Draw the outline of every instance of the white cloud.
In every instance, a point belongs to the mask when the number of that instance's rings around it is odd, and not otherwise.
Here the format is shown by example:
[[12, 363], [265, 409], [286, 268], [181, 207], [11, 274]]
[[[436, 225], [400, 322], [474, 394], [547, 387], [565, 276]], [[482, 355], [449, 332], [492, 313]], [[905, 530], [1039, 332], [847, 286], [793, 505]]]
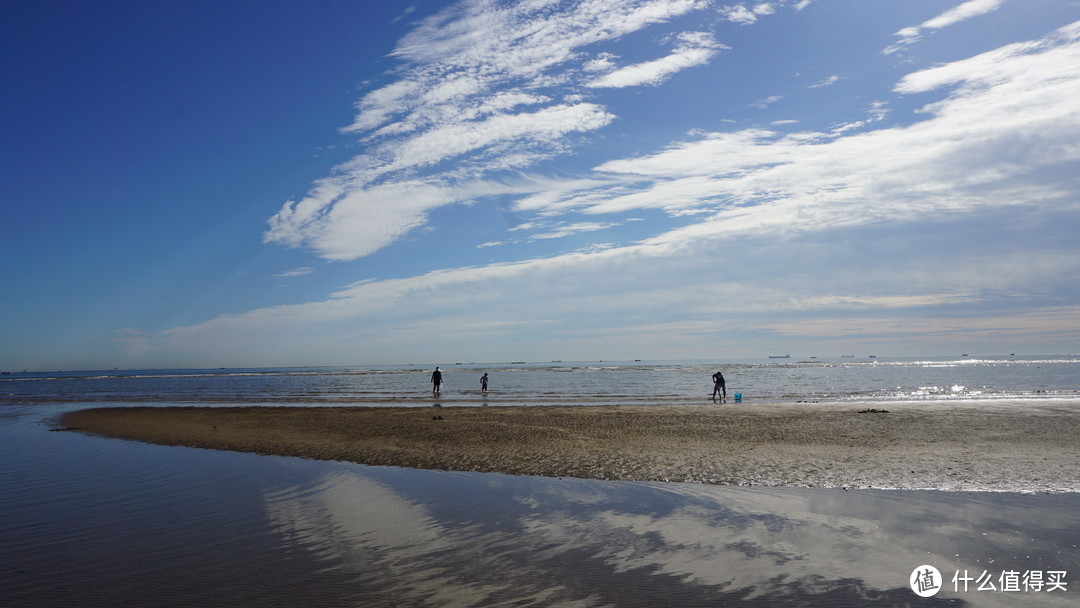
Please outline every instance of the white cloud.
[[[743, 25], [749, 25], [755, 23], [760, 16], [769, 15], [774, 13], [776, 9], [775, 3], [762, 2], [749, 7], [743, 4], [733, 5], [724, 5], [717, 10], [723, 18], [729, 21]], [[796, 7], [801, 10], [802, 7]]]
[[1080, 93], [1080, 25], [1073, 24], [1040, 41], [1014, 44], [968, 59], [909, 74], [895, 88], [905, 94], [955, 87], [945, 98], [922, 109], [927, 118], [912, 125], [852, 133], [856, 127], [867, 127], [884, 116], [885, 104], [873, 104], [869, 120], [843, 125], [828, 133], [803, 132], [783, 135], [760, 129], [708, 134], [644, 157], [607, 161], [595, 169], [613, 182], [558, 194], [543, 201], [533, 196], [523, 208], [556, 213], [575, 211], [597, 214], [652, 208], [679, 210], [727, 207], [709, 219], [653, 239], [657, 243], [730, 234], [819, 229], [885, 221], [910, 221], [927, 214], [959, 213], [997, 206], [1069, 203], [1071, 167], [1080, 159], [1080, 116], [1074, 104]]
[[1005, 0], [969, 0], [921, 24], [920, 27], [926, 29], [940, 29], [970, 18], [994, 11], [1002, 5]]
[[[875, 101], [864, 116], [822, 131], [781, 132], [760, 128], [721, 132], [699, 132], [653, 153], [598, 162], [593, 170], [566, 179], [537, 175], [492, 180], [490, 149], [537, 158], [558, 148], [560, 133], [587, 132], [577, 120], [612, 120], [600, 104], [513, 98], [472, 123], [434, 122], [383, 150], [375, 137], [369, 154], [318, 183], [306, 199], [286, 205], [270, 229], [275, 241], [308, 247], [331, 259], [351, 259], [384, 246], [422, 223], [434, 207], [494, 195], [517, 196], [511, 212], [520, 218], [519, 230], [553, 237], [615, 225], [630, 211], [669, 215], [674, 227], [633, 244], [514, 262], [441, 270], [414, 277], [353, 284], [324, 302], [259, 310], [169, 332], [163, 339], [173, 349], [231, 332], [246, 341], [277, 340], [302, 345], [319, 337], [340, 343], [427, 351], [435, 327], [490, 328], [488, 345], [524, 335], [512, 328], [550, 328], [541, 340], [584, 345], [586, 330], [627, 335], [626, 328], [655, 328], [625, 338], [661, 343], [671, 339], [672, 317], [689, 327], [714, 327], [718, 317], [733, 327], [811, 336], [830, 322], [819, 317], [760, 318], [746, 310], [805, 314], [886, 308], [897, 313], [871, 329], [899, 333], [912, 310], [971, 306], [988, 297], [986, 290], [1057, 284], [1079, 269], [1068, 255], [1032, 268], [1031, 279], [1007, 274], [1009, 242], [980, 243], [979, 256], [954, 256], [949, 234], [931, 244], [938, 248], [904, 268], [891, 256], [815, 264], [816, 255], [830, 246], [815, 241], [875, 230], [874, 247], [894, 231], [911, 239], [910, 227], [966, 226], [966, 219], [1022, 209], [1030, 222], [1053, 211], [1075, 218], [1080, 132], [1080, 22], [1035, 41], [1016, 44], [903, 76], [894, 86], [896, 95], [937, 95], [915, 115], [917, 122], [882, 127], [889, 105]], [[451, 153], [467, 158], [460, 165], [478, 168], [472, 174], [412, 173], [451, 157]], [[773, 278], [769, 285], [739, 274], [743, 243], [753, 239], [754, 271]], [[565, 70], [580, 86], [597, 76], [580, 68], [599, 55], [592, 49]], [[1045, 307], [1024, 322], [1031, 331], [1062, 319]], [[356, 330], [328, 336], [319, 328], [352, 324]], [[681, 345], [707, 343], [686, 329]], [[496, 136], [469, 130], [478, 125], [499, 126]], [[461, 336], [441, 331], [447, 350]], [[519, 90], [517, 94], [560, 99], [560, 95]], [[943, 281], [942, 258], [957, 270]], [[859, 275], [840, 282], [841, 266]], [[975, 317], [960, 329], [981, 331]], [[500, 290], [476, 290], [480, 283], [498, 284]], [[282, 335], [266, 336], [266, 327], [280, 327]], [[760, 101], [763, 108], [780, 99], [776, 96]], [[567, 112], [542, 121], [547, 112]]]
[[414, 12], [417, 8], [415, 4], [411, 4], [405, 8], [401, 14], [391, 20], [391, 23], [396, 23], [407, 17]]
[[368, 130], [383, 124], [401, 108], [415, 106], [413, 99], [418, 97], [425, 85], [418, 80], [403, 79], [366, 94], [356, 105], [359, 113], [353, 123], [344, 130], [358, 132]]
[[959, 22], [994, 11], [1002, 5], [1005, 0], [970, 0], [940, 14], [933, 18], [923, 22], [918, 26], [909, 26], [897, 31], [895, 35], [900, 36], [901, 40], [883, 50], [883, 54], [892, 54], [922, 39], [923, 30], [934, 30], [947, 27]]
[[661, 83], [671, 75], [684, 69], [705, 64], [721, 49], [730, 49], [725, 45], [716, 43], [711, 34], [703, 32], [686, 32], [678, 36], [680, 43], [672, 54], [659, 59], [627, 66], [613, 71], [585, 85], [594, 88], [620, 88], [629, 86], [654, 85]]
[[755, 4], [753, 9], [755, 14], [760, 15], [767, 15], [774, 14], [776, 10], [775, 3], [763, 2]]
[[[922, 319], [917, 325], [912, 325], [910, 318], [900, 315], [884, 315], [789, 321], [780, 320], [770, 325], [773, 329], [785, 335], [813, 338], [831, 338], [865, 334], [871, 326], [877, 332], [925, 339], [930, 336], [963, 336], [983, 333], [1002, 337], [1023, 335], [1029, 337], [1039, 336], [1039, 341], [1052, 336], [1064, 326], [1069, 326], [1080, 312], [1079, 307], [1049, 307], [1035, 310], [1004, 315], [992, 315], [963, 318]], [[971, 298], [964, 298], [962, 294], [946, 294], [938, 297], [943, 302], [970, 302]], [[908, 303], [902, 300], [888, 306], [889, 302], [883, 303], [886, 307], [907, 307]]]
[[270, 229], [264, 237], [265, 241], [297, 246], [308, 244], [317, 254], [328, 259], [346, 260], [371, 253], [387, 245], [406, 232], [423, 224], [426, 212], [436, 207], [459, 200], [454, 190], [442, 188], [420, 182], [406, 182], [361, 188], [349, 188], [346, 179], [342, 177], [341, 183], [327, 183], [313, 191], [312, 195], [298, 203], [290, 202], [270, 221]]
[[725, 6], [720, 9], [720, 14], [726, 19], [735, 23], [746, 25], [757, 22], [757, 16], [754, 12], [743, 5], [736, 5], [734, 6]]
[[577, 222], [570, 224], [559, 224], [551, 228], [546, 232], [530, 235], [530, 240], [556, 239], [580, 233], [598, 231], [622, 225], [625, 222]]
[[286, 278], [308, 275], [314, 272], [314, 268], [309, 266], [297, 268], [272, 275], [275, 277]]
[[596, 58], [586, 62], [582, 68], [587, 72], [605, 72], [615, 69], [616, 65], [615, 61], [619, 56], [606, 52], [599, 54]]
[[882, 121], [890, 112], [887, 102], [876, 101], [871, 104], [867, 111], [867, 117], [863, 119], [848, 121], [834, 126], [829, 132], [833, 135], [840, 135], [849, 131], [866, 127], [874, 123]]
[[411, 66], [402, 80], [367, 94], [357, 107], [360, 111], [352, 128], [356, 131], [371, 129], [395, 115], [407, 115], [423, 108], [420, 103], [427, 91], [440, 88], [445, 81], [470, 78], [475, 91], [482, 92], [510, 86], [530, 87], [543, 82], [548, 70], [568, 65], [581, 47], [607, 41], [707, 6], [705, 0], [661, 0], [612, 3], [600, 0], [590, 0], [560, 10], [545, 3], [523, 3], [507, 6], [475, 1], [456, 5], [428, 19], [401, 41], [392, 55], [409, 62]]
[[784, 97], [780, 95], [774, 95], [763, 99], [758, 100], [748, 106], [753, 107], [761, 109], [767, 109], [771, 105], [775, 103]]
[[[567, 6], [533, 2], [504, 5], [476, 0], [463, 2], [424, 20], [399, 43], [392, 56], [405, 62], [396, 80], [364, 95], [357, 103], [357, 116], [344, 131], [361, 135], [366, 152], [335, 168], [332, 175], [317, 182], [302, 200], [286, 202], [271, 220], [263, 241], [294, 247], [307, 247], [328, 259], [347, 260], [370, 254], [426, 223], [427, 214], [436, 207], [465, 202], [478, 193], [467, 185], [496, 172], [523, 169], [573, 148], [569, 135], [590, 133], [611, 123], [616, 117], [602, 105], [585, 101], [566, 86], [595, 80], [594, 72], [614, 63], [615, 55], [600, 50], [583, 63], [580, 51], [708, 6], [707, 0], [642, 0], [612, 3], [606, 0], [589, 0]], [[679, 70], [702, 64], [721, 48], [707, 33], [693, 32], [678, 36], [676, 50], [668, 57], [615, 71], [603, 76], [614, 86], [656, 84]], [[540, 91], [557, 87], [567, 94], [560, 104]], [[490, 183], [479, 188], [479, 193], [493, 194], [506, 189]]]
[[[1078, 313], [1076, 308], [1027, 306], [1022, 318], [1012, 319], [1005, 313], [973, 315], [976, 306], [986, 298], [986, 279], [998, 279], [998, 271], [1014, 250], [1000, 246], [968, 258], [949, 252], [947, 240], [941, 242], [957, 282], [943, 285], [938, 275], [923, 276], [936, 251], [900, 266], [892, 256], [863, 256], [856, 265], [847, 259], [841, 271], [838, 258], [785, 241], [775, 248], [753, 246], [753, 268], [743, 268], [739, 253], [745, 240], [725, 246], [723, 240], [739, 236], [714, 233], [666, 243], [646, 243], [516, 262], [440, 270], [409, 278], [361, 282], [344, 288], [325, 301], [256, 310], [174, 329], [154, 338], [155, 348], [171, 352], [194, 351], [211, 344], [216, 355], [227, 358], [235, 347], [245, 358], [261, 352], [260, 364], [287, 364], [292, 358], [316, 362], [344, 354], [356, 361], [357, 353], [378, 353], [379, 361], [409, 361], [407, 353], [422, 352], [434, 359], [513, 356], [527, 345], [543, 357], [574, 351], [602, 356], [614, 349], [672, 349], [681, 356], [715, 353], [714, 335], [724, 330], [755, 331], [812, 339], [863, 339], [880, 347], [888, 333], [929, 343], [936, 332], [949, 332], [943, 342], [951, 344], [967, 330], [1005, 337], [1025, 330], [1051, 336]], [[1055, 259], [1054, 263], [1028, 265], [1024, 281], [1034, 289], [1062, 274], [1061, 262], [1072, 265], [1065, 273], [1080, 271], [1077, 261]], [[836, 281], [838, 272], [856, 272], [858, 281]], [[956, 314], [934, 318], [927, 312], [944, 308]], [[837, 254], [849, 259], [850, 245], [837, 244]], [[763, 283], [756, 274], [765, 272], [771, 279]]]
[[395, 159], [381, 171], [392, 171], [419, 166], [427, 165], [501, 143], [514, 143], [523, 139], [533, 144], [557, 141], [570, 132], [581, 132], [595, 130], [611, 122], [615, 117], [596, 104], [583, 103], [572, 105], [560, 105], [547, 107], [532, 113], [500, 114], [479, 122], [462, 122], [436, 127], [397, 146], [394, 151]]
[[827, 86], [834, 84], [840, 80], [840, 76], [836, 75], [831, 75], [821, 81], [810, 86], [810, 88], [819, 88]]

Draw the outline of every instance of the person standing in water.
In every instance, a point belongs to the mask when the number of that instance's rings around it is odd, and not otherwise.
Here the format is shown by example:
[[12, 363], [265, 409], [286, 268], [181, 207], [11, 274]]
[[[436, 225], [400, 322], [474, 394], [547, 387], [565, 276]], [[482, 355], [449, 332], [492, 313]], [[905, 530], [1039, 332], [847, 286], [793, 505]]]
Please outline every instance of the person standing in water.
[[486, 393], [488, 390], [488, 374], [485, 372], [481, 378], [481, 391]]
[[715, 401], [718, 394], [722, 394], [722, 402], [726, 402], [726, 385], [725, 380], [721, 372], [717, 371], [712, 377], [714, 384], [714, 389], [712, 395], [712, 399]]
[[442, 380], [442, 374], [439, 367], [436, 367], [431, 377], [431, 381], [433, 385], [433, 393], [439, 393], [441, 388]]

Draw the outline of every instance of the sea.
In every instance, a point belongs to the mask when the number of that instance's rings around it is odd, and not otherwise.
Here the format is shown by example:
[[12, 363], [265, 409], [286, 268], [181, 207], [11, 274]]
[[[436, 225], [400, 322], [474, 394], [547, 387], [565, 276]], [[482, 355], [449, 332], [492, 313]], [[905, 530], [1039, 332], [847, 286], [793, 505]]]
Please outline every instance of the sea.
[[[1022, 356], [1010, 355], [906, 358], [851, 357], [794, 359], [789, 357], [756, 360], [461, 363], [319, 367], [20, 372], [0, 374], [0, 407], [96, 402], [193, 404], [197, 403], [398, 406], [430, 406], [434, 397], [429, 377], [438, 366], [444, 383], [437, 397], [443, 405], [563, 405], [674, 404], [697, 403], [712, 395], [712, 373], [723, 373], [730, 397], [740, 393], [742, 402], [874, 401], [881, 402], [1080, 398], [1080, 356]], [[486, 372], [490, 390], [482, 393], [479, 380]]]
[[[1080, 356], [967, 356], [900, 358], [862, 356], [699, 361], [463, 362], [334, 367], [16, 372], [0, 374], [0, 606], [357, 606], [1080, 606], [1080, 494], [715, 486], [698, 484], [593, 480], [410, 469], [144, 444], [59, 429], [58, 416], [85, 407], [141, 405], [504, 406], [707, 403], [714, 372], [724, 373], [730, 407], [772, 403], [850, 403], [855, 406], [1011, 407], [1053, 403], [1080, 405]], [[431, 393], [430, 374], [438, 365], [445, 381], [438, 396]], [[480, 392], [480, 375], [489, 374], [489, 392]]]

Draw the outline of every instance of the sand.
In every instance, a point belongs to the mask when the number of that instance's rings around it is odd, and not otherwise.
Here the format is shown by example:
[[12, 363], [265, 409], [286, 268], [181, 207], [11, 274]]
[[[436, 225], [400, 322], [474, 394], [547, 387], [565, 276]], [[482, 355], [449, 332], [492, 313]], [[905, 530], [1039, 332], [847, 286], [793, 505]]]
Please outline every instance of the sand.
[[677, 481], [721, 484], [853, 488], [1039, 491], [1080, 491], [1080, 410], [1074, 402], [1056, 406], [947, 409], [906, 404], [900, 407], [865, 404], [778, 404], [749, 407], [730, 405], [511, 407], [129, 407], [89, 409], [67, 413], [59, 423], [67, 429], [161, 444], [415, 468], [600, 479]]

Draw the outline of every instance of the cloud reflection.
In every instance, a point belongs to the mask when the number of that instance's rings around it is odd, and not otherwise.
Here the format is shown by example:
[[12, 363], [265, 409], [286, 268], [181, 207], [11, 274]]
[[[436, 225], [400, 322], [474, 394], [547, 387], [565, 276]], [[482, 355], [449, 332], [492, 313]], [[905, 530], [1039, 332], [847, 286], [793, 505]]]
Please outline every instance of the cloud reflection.
[[[609, 482], [410, 470], [341, 464], [307, 485], [268, 495], [268, 514], [280, 532], [318, 558], [358, 578], [369, 591], [403, 602], [435, 602], [441, 605], [497, 605], [521, 602], [575, 606], [649, 605], [656, 602], [677, 605], [711, 605], [730, 600], [797, 601], [810, 605], [896, 604], [913, 600], [906, 578], [915, 566], [932, 563], [947, 577], [945, 591], [919, 604], [967, 602], [979, 606], [1009, 605], [1017, 599], [1005, 593], [951, 593], [951, 575], [958, 569], [982, 571], [1067, 569], [1080, 555], [1076, 545], [1080, 524], [1078, 495], [1036, 495], [729, 487], [629, 482]], [[1025, 605], [1067, 605], [1066, 598], [1044, 594], [1024, 597]]]

